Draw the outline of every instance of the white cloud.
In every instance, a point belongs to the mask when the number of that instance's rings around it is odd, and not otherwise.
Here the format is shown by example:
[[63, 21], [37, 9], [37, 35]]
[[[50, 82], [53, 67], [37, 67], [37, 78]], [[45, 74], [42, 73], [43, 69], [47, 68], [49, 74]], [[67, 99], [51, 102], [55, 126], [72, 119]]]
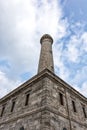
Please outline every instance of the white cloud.
[[2, 86], [2, 91], [7, 90], [5, 91], [9, 91], [12, 89], [10, 88], [8, 79], [9, 80], [13, 81], [11, 84], [13, 83], [13, 87], [14, 86], [14, 82], [15, 80], [20, 79], [20, 75], [21, 75], [24, 73], [28, 72], [32, 75], [33, 74], [37, 71], [40, 48], [39, 38], [45, 33], [48, 33], [56, 40], [63, 37], [66, 33], [67, 24], [67, 20], [65, 19], [61, 20], [62, 16], [62, 12], [60, 4], [57, 0], [50, 0], [50, 2], [46, 0], [42, 1], [26, 0], [27, 1], [21, 0], [14, 0], [16, 1], [8, 0], [0, 0], [0, 57], [2, 60], [4, 59], [8, 61], [10, 65], [10, 69], [6, 71], [6, 69], [1, 69], [4, 71], [1, 73], [6, 73], [6, 76], [1, 77], [6, 80], [7, 80], [8, 86], [8, 90], [7, 88], [7, 84], [3, 85]]
[[75, 76], [72, 80], [73, 83], [75, 84], [75, 83], [80, 85], [81, 87], [81, 83], [82, 85], [85, 81], [86, 83], [87, 76], [86, 78], [87, 72], [87, 66], [84, 66], [78, 70], [75, 74]]
[[20, 81], [15, 81], [8, 79], [8, 78], [5, 73], [4, 74], [1, 70], [0, 72], [0, 97], [4, 96], [5, 95], [10, 91], [17, 87], [20, 83]]
[[86, 97], [87, 97], [87, 82], [84, 82], [81, 87], [75, 86], [74, 84], [74, 88]]
[[68, 45], [67, 46], [66, 55], [70, 61], [74, 62], [78, 62], [78, 61], [79, 57], [78, 59], [79, 55], [80, 52], [79, 51], [78, 45], [79, 47], [79, 41], [76, 36], [73, 36], [71, 40], [70, 40]]
[[[55, 53], [55, 66], [57, 74], [59, 74], [60, 77], [64, 80], [70, 84], [76, 89], [80, 92], [87, 97], [86, 88], [86, 84], [87, 86], [86, 82], [87, 78], [86, 73], [87, 75], [87, 59], [86, 61], [87, 53], [87, 32], [85, 30], [85, 25], [78, 22], [78, 23], [73, 24], [69, 25], [68, 31], [70, 31], [69, 37], [68, 37], [66, 41], [61, 40], [59, 44], [57, 45], [56, 45], [54, 53]], [[68, 35], [65, 35], [65, 39], [67, 36]], [[70, 30], [72, 28], [71, 32]], [[69, 27], [72, 26], [73, 26], [73, 27]]]
[[64, 65], [63, 56], [64, 55], [63, 50], [63, 43], [59, 44], [56, 44], [54, 47], [54, 55], [55, 59], [54, 57], [55, 69], [56, 73], [64, 80], [67, 81], [69, 77], [70, 73], [68, 68]]
[[[78, 64], [79, 63], [81, 62], [81, 56], [83, 56], [83, 54], [87, 52], [87, 32], [84, 31], [84, 25], [79, 22], [75, 24], [73, 24], [69, 23], [67, 18], [63, 19], [63, 14], [61, 6], [58, 0], [50, 0], [50, 2], [46, 0], [42, 1], [36, 0], [25, 0], [27, 1], [21, 0], [14, 0], [16, 1], [8, 0], [0, 0], [0, 59], [4, 60], [3, 59], [7, 60], [10, 65], [10, 66], [9, 70], [4, 69], [5, 65], [2, 70], [1, 68], [0, 74], [1, 86], [0, 90], [1, 96], [2, 96], [8, 92], [15, 88], [16, 85], [20, 84], [20, 75], [24, 74], [24, 73], [28, 72], [32, 75], [36, 73], [38, 65], [40, 48], [39, 38], [45, 33], [49, 33], [54, 39], [55, 44], [53, 44], [54, 53], [54, 57], [56, 72], [60, 77], [67, 81], [69, 81], [69, 79], [72, 84], [71, 78], [70, 80], [71, 71], [69, 67], [65, 65], [66, 61]], [[70, 35], [69, 39], [67, 39], [67, 43], [62, 43], [66, 41], [59, 40], [65, 37], [69, 36]], [[79, 84], [76, 81], [77, 77], [82, 78], [78, 76], [81, 73], [75, 75], [78, 75], [74, 77], [75, 84]], [[83, 74], [84, 80], [84, 84], [85, 82], [85, 74]], [[65, 1], [64, 5], [67, 2]], [[73, 34], [70, 33], [73, 32]], [[66, 48], [63, 47], [66, 46]]]
[[84, 30], [80, 29], [80, 26], [78, 30], [77, 28], [77, 32], [76, 29], [75, 30], [73, 26], [73, 31], [75, 31], [75, 32], [76, 33], [71, 35], [69, 40], [67, 40], [68, 44], [66, 46], [65, 55], [68, 59], [70, 61], [76, 63], [80, 62], [82, 59], [81, 58], [83, 57], [80, 57], [84, 55], [84, 53], [87, 53], [87, 32]]
[[82, 45], [82, 47], [83, 51], [87, 52], [87, 32], [84, 32], [81, 37]]
[[87, 81], [83, 83], [81, 88], [80, 92], [87, 97]]

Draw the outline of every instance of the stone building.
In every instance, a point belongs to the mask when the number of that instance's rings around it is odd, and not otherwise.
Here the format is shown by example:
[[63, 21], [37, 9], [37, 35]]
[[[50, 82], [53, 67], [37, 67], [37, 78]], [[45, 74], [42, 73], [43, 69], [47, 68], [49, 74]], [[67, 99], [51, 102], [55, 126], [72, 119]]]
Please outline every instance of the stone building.
[[43, 35], [40, 41], [41, 45], [41, 50], [39, 63], [38, 70], [38, 74], [33, 77], [17, 88], [5, 96], [1, 99], [0, 100], [0, 130], [87, 130], [87, 98], [82, 95], [61, 79], [57, 76], [55, 75], [54, 70], [53, 58], [52, 51], [52, 47], [53, 39], [48, 34], [44, 34], [46, 35]]

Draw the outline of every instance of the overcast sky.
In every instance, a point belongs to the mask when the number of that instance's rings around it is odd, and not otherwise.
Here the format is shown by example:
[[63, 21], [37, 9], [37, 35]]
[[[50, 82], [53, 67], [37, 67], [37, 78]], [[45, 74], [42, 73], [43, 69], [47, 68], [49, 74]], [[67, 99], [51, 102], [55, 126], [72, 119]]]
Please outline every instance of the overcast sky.
[[17, 87], [22, 83], [29, 79], [37, 73], [38, 64], [40, 51], [40, 45], [39, 41], [42, 35], [46, 33], [50, 34], [53, 38], [54, 40], [53, 49], [55, 69], [55, 72], [58, 76], [71, 85], [85, 96], [87, 97], [87, 0], [0, 0], [0, 97], [2, 97]]

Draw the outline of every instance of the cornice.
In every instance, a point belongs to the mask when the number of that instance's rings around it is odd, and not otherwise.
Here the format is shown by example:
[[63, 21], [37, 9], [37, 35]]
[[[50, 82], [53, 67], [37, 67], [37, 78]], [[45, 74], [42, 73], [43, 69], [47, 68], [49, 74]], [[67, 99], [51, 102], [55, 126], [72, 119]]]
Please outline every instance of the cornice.
[[15, 95], [16, 94], [17, 94], [23, 90], [26, 89], [27, 85], [29, 87], [33, 84], [39, 81], [40, 81], [40, 79], [44, 78], [46, 76], [46, 72], [45, 74], [46, 70], [43, 70], [43, 71], [34, 76], [22, 84], [12, 91], [0, 99], [0, 103], [1, 103], [7, 99]]
[[55, 74], [49, 70], [47, 69], [45, 69], [39, 73], [38, 74], [34, 76], [30, 79], [18, 87], [8, 94], [2, 98], [0, 99], [0, 103], [1, 103], [11, 97], [15, 95], [16, 94], [17, 94], [27, 87], [28, 85], [28, 87], [39, 81], [41, 80], [39, 79], [42, 79], [46, 77], [47, 77], [53, 81], [57, 83], [59, 83], [64, 87], [75, 94], [80, 98], [86, 102], [87, 104], [87, 98], [80, 93], [67, 83], [60, 78]]
[[54, 80], [54, 82], [59, 83], [61, 84], [59, 85], [61, 85], [67, 89], [68, 90], [72, 92], [73, 92], [73, 94], [77, 95], [77, 96], [85, 101], [86, 101], [87, 104], [87, 98], [75, 89], [70, 85], [63, 80], [55, 74], [49, 70], [48, 69], [48, 74], [51, 80]]

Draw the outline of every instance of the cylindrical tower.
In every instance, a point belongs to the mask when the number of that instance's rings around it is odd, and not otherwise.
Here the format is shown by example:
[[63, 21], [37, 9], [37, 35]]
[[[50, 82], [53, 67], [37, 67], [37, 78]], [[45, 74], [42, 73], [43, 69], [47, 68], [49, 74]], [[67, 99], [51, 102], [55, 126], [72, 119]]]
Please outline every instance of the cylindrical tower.
[[46, 34], [42, 36], [40, 40], [41, 46], [41, 51], [40, 56], [38, 69], [38, 73], [45, 69], [49, 69], [50, 71], [54, 72], [54, 65], [53, 60], [52, 47], [53, 40], [51, 36], [47, 34]]

